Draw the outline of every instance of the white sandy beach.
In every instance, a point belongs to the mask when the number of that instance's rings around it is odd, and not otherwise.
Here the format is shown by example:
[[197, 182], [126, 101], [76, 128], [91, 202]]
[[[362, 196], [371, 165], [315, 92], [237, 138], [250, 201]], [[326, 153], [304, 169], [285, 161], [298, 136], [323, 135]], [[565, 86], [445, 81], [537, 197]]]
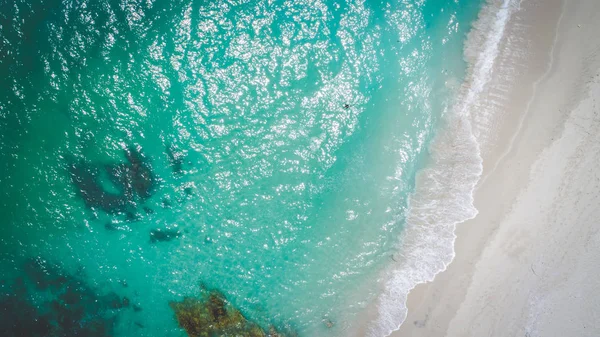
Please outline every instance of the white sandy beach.
[[409, 293], [407, 319], [393, 337], [444, 336], [500, 336], [559, 337], [600, 336], [600, 0], [523, 0], [510, 19], [494, 67], [493, 77], [484, 93], [494, 109], [493, 119], [471, 111], [479, 139], [483, 139], [483, 174], [475, 193], [474, 205], [479, 212], [475, 218], [457, 226], [454, 261], [431, 282], [419, 285]]

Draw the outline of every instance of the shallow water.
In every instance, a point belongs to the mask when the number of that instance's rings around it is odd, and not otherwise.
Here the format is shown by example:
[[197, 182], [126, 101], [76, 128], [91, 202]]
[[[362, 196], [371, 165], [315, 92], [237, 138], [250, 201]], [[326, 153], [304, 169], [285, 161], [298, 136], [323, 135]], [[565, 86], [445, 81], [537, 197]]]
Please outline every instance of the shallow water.
[[[86, 317], [101, 317], [115, 336], [183, 336], [168, 302], [199, 294], [200, 284], [219, 291], [248, 318], [265, 328], [270, 325], [305, 336], [347, 336], [361, 312], [378, 295], [377, 278], [396, 252], [416, 171], [427, 161], [427, 147], [464, 74], [463, 43], [480, 1], [408, 1], [401, 2], [239, 1], [120, 1], [89, 1], [3, 2], [0, 17], [0, 177], [2, 198], [1, 275], [3, 293], [22, 298], [33, 307], [48, 309], [47, 305], [74, 282], [85, 285], [78, 298], [126, 297], [132, 304], [117, 309], [109, 300], [103, 308], [85, 308]], [[25, 271], [32, 263], [58, 267], [65, 283], [50, 293], [37, 284], [44, 274]], [[4, 310], [25, 310], [13, 300]], [[15, 321], [0, 320], [3, 329]]]

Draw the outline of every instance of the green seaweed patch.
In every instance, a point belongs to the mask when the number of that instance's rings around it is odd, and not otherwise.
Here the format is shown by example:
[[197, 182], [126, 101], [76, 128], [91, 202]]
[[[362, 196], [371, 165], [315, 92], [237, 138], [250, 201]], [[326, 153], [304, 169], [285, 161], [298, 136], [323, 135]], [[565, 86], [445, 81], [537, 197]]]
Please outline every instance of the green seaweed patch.
[[289, 333], [285, 334], [277, 330], [274, 326], [270, 326], [268, 330], [264, 330], [257, 324], [245, 318], [241, 312], [228, 302], [223, 294], [215, 290], [206, 292], [203, 288], [200, 297], [186, 297], [181, 301], [172, 301], [169, 304], [174, 311], [177, 322], [187, 333], [188, 337], [214, 337], [218, 336], [243, 337], [295, 337], [296, 333]]

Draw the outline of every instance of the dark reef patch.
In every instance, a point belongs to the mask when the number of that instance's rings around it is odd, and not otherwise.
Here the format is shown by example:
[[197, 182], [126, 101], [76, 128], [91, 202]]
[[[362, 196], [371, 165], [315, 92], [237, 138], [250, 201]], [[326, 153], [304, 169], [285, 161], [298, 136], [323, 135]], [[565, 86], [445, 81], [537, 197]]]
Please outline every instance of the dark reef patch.
[[171, 208], [172, 206], [172, 205], [171, 201], [167, 198], [163, 198], [162, 202], [161, 203], [162, 208], [167, 209]]
[[155, 178], [150, 168], [141, 152], [137, 148], [131, 147], [124, 152], [129, 163], [127, 174], [127, 179], [125, 181], [125, 186], [132, 189], [138, 196], [144, 200], [151, 196], [155, 183]]
[[113, 292], [101, 293], [87, 283], [81, 270], [73, 274], [66, 272], [61, 266], [50, 263], [40, 259], [29, 259], [21, 266], [26, 278], [17, 278], [13, 284], [5, 287], [0, 294], [0, 330], [3, 336], [59, 337], [67, 336], [112, 337], [119, 310], [129, 306], [129, 300]]
[[[135, 221], [137, 218], [135, 209], [137, 200], [144, 201], [151, 197], [155, 189], [156, 179], [148, 163], [138, 147], [128, 147], [124, 152], [127, 163], [115, 163], [107, 164], [86, 162], [82, 160], [70, 162], [68, 166], [72, 181], [87, 207], [94, 209], [99, 209], [110, 214], [126, 213], [128, 221]], [[106, 174], [110, 183], [119, 191], [115, 193], [108, 190], [103, 186], [101, 178], [102, 174]]]
[[80, 195], [88, 208], [99, 209], [111, 214], [120, 213], [126, 211], [128, 207], [128, 199], [125, 193], [115, 194], [105, 190], [100, 181], [100, 171], [97, 166], [81, 161], [69, 164], [69, 171], [73, 182], [79, 195]]

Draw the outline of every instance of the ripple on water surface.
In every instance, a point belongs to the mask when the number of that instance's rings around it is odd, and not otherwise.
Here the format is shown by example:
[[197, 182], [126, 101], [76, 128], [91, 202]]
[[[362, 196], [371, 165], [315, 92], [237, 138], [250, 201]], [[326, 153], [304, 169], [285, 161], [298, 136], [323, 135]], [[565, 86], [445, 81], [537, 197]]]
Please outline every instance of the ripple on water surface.
[[377, 276], [395, 252], [416, 170], [421, 166], [436, 123], [453, 92], [443, 84], [462, 79], [462, 39], [477, 6], [467, 1], [391, 2], [339, 1], [0, 1], [3, 10], [0, 14], [0, 174], [4, 231], [0, 234], [2, 294], [2, 328], [17, 334], [111, 336], [164, 336], [201, 335], [196, 326], [213, 321], [212, 335], [244, 328], [249, 337], [275, 333], [305, 336], [348, 336], [358, 315], [377, 295]]

